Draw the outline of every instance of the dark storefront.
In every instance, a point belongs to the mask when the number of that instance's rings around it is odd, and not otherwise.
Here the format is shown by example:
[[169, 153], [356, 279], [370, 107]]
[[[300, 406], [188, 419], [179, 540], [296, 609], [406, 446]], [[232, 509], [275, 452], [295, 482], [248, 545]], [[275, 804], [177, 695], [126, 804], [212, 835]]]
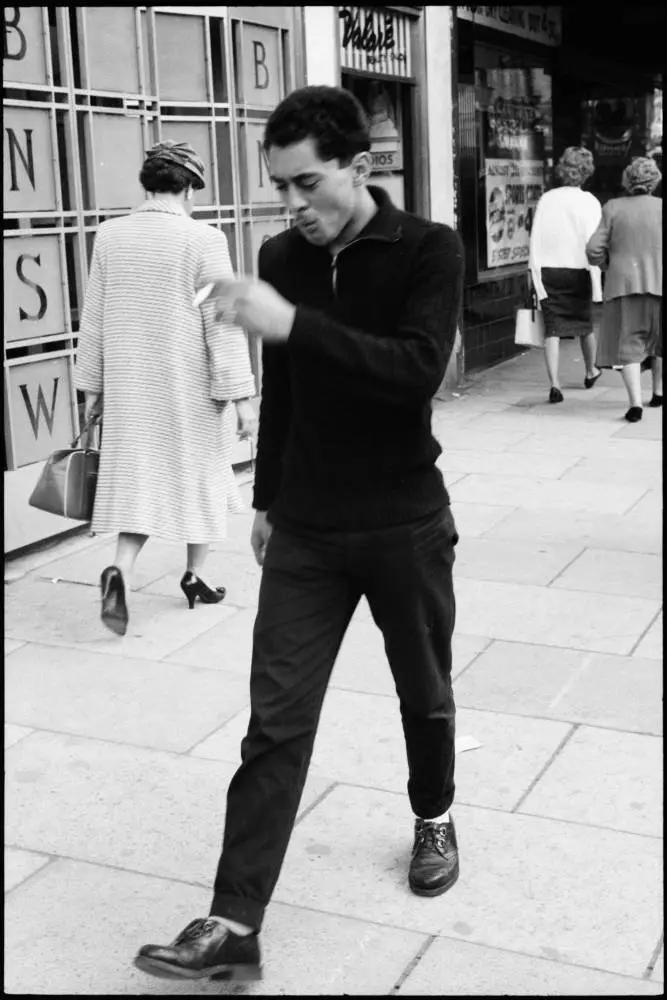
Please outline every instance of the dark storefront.
[[458, 219], [467, 252], [463, 318], [465, 371], [484, 368], [514, 354], [514, 316], [527, 295], [529, 235], [534, 208], [542, 193], [554, 185], [554, 165], [567, 145], [584, 145], [593, 151], [597, 170], [588, 187], [602, 202], [619, 194], [622, 169], [634, 156], [648, 153], [662, 144], [662, 57], [658, 49], [664, 37], [663, 7], [636, 6], [613, 12], [597, 5], [573, 7], [457, 7], [456, 52], [458, 91]]

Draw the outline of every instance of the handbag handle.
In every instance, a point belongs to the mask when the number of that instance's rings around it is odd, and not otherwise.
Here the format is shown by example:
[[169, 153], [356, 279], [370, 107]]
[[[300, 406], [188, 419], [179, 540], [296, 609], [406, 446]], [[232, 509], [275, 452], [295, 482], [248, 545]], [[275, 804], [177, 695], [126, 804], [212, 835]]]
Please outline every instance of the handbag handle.
[[100, 414], [93, 414], [81, 429], [79, 433], [72, 443], [70, 448], [74, 449], [80, 440], [95, 424], [99, 423], [101, 416]]

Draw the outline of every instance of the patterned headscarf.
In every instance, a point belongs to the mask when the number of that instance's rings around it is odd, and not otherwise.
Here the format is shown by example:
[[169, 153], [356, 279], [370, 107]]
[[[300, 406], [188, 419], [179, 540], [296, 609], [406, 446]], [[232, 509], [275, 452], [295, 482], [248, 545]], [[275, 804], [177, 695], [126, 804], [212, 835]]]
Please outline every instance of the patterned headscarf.
[[186, 142], [177, 142], [173, 140], [165, 140], [157, 143], [146, 152], [146, 162], [157, 159], [175, 164], [188, 170], [197, 180], [193, 183], [193, 188], [200, 189], [205, 186], [205, 168], [203, 162], [191, 145]]
[[556, 174], [564, 185], [579, 187], [595, 173], [595, 167], [592, 153], [584, 147], [567, 147], [562, 155], [556, 167]]
[[650, 157], [636, 157], [625, 169], [622, 176], [622, 186], [629, 195], [651, 194], [658, 184], [662, 175], [654, 159]]

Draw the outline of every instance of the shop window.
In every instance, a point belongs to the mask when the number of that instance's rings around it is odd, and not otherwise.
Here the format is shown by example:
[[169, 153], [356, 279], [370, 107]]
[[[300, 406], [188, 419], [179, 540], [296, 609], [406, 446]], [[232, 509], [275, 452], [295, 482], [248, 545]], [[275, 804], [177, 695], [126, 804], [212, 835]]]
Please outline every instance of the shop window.
[[[475, 45], [475, 93], [477, 156], [466, 166], [475, 168], [476, 236], [477, 273], [505, 273], [507, 268], [526, 267], [528, 261], [530, 232], [537, 202], [550, 182], [553, 163], [551, 96], [551, 76], [542, 65], [536, 64], [532, 57], [512, 54], [481, 45]], [[463, 128], [471, 127], [470, 117], [463, 115]], [[467, 177], [469, 189], [472, 185], [472, 177]], [[472, 222], [468, 212], [467, 227]], [[466, 161], [461, 162], [465, 171]]]
[[414, 210], [414, 200], [411, 179], [412, 160], [411, 145], [411, 108], [412, 86], [391, 80], [373, 79], [343, 74], [343, 86], [356, 96], [366, 111], [370, 122], [371, 154], [373, 162], [372, 183], [385, 189], [396, 206], [401, 209]]

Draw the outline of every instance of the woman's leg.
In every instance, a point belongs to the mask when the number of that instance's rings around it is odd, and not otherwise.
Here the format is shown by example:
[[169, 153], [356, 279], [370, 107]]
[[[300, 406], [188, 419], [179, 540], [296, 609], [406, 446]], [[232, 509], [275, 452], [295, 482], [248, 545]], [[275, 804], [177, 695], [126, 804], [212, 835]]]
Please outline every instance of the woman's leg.
[[586, 369], [586, 377], [591, 378], [599, 374], [600, 370], [596, 366], [595, 362], [596, 356], [596, 334], [592, 332], [584, 336], [580, 337], [580, 343]]
[[115, 565], [120, 569], [127, 585], [129, 582], [135, 562], [148, 537], [147, 535], [132, 533], [120, 532], [117, 541]]
[[663, 391], [663, 384], [662, 373], [663, 361], [662, 357], [654, 356], [652, 366], [653, 395], [656, 396], [662, 397]]
[[630, 407], [642, 408], [641, 379], [640, 363], [625, 364], [622, 369], [622, 376], [628, 395]]
[[545, 337], [545, 358], [547, 370], [552, 388], [560, 388], [559, 381], [559, 337], [555, 336]]
[[187, 571], [192, 573], [196, 576], [201, 577], [202, 573], [209, 551], [209, 544], [195, 544], [187, 543]]

